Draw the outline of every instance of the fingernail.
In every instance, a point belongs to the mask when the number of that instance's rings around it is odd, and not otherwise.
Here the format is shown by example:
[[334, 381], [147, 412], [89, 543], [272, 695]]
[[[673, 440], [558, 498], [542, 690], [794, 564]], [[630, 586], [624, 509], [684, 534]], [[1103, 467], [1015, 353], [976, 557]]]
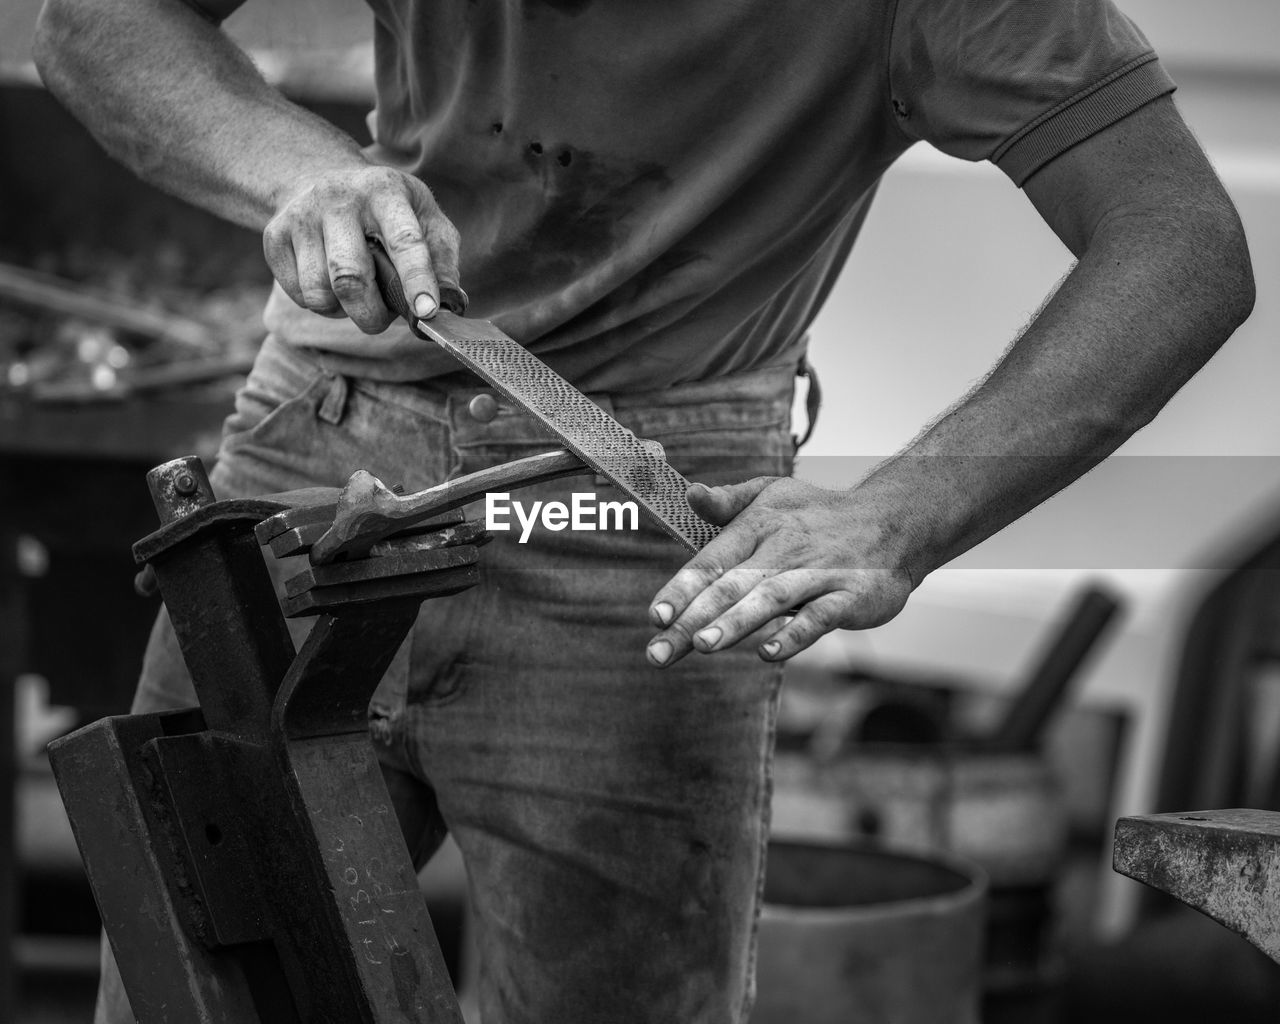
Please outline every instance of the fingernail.
[[650, 661], [658, 665], [663, 665], [670, 659], [673, 649], [671, 643], [666, 640], [656, 640], [649, 645], [647, 652]]
[[664, 626], [669, 625], [672, 620], [674, 614], [674, 610], [672, 605], [666, 602], [660, 602], [653, 607], [653, 613], [660, 624]]
[[696, 634], [695, 638], [705, 649], [713, 649], [721, 640], [723, 633], [720, 627], [712, 626], [701, 631]]
[[773, 658], [779, 653], [781, 645], [779, 641], [771, 640], [762, 644], [760, 648], [761, 652], [768, 658]]
[[441, 298], [441, 303], [445, 309], [457, 315], [461, 316], [465, 314], [469, 301], [468, 297], [465, 291], [459, 287], [442, 285], [440, 290]]
[[428, 294], [423, 293], [418, 295], [415, 300], [414, 309], [415, 315], [420, 318], [426, 319], [432, 317], [436, 311], [437, 305]]

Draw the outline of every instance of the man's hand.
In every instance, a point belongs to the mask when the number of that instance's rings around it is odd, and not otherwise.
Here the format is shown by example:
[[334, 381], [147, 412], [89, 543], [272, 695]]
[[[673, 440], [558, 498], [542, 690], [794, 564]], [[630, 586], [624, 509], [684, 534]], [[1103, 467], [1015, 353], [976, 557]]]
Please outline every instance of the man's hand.
[[377, 237], [390, 256], [417, 316], [427, 320], [440, 305], [441, 288], [458, 291], [458, 232], [437, 205], [429, 189], [420, 180], [389, 168], [367, 165], [304, 175], [288, 192], [264, 231], [264, 252], [270, 268], [286, 293], [300, 306], [330, 317], [349, 316], [362, 331], [373, 334], [384, 330], [396, 317], [380, 299], [366, 237]]
[[[760, 657], [770, 661], [784, 661], [835, 628], [868, 628], [888, 621], [902, 609], [913, 585], [908, 572], [894, 552], [900, 539], [884, 526], [887, 516], [859, 492], [833, 492], [795, 479], [762, 477], [738, 485], [711, 488], [696, 484], [689, 489], [690, 505], [704, 518], [726, 529], [688, 562], [656, 596], [649, 610], [653, 624], [665, 628], [648, 644], [647, 655], [652, 665], [668, 666], [694, 649], [704, 653], [721, 650], [749, 637], [758, 642]], [[799, 608], [793, 619], [784, 623], [775, 620]]]

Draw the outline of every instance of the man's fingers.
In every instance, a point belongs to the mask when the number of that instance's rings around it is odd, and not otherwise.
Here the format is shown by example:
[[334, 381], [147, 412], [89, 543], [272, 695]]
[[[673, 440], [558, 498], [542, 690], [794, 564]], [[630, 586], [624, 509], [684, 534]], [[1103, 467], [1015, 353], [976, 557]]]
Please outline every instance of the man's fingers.
[[300, 306], [305, 306], [297, 268], [297, 263], [292, 238], [292, 232], [288, 223], [284, 218], [277, 216], [268, 223], [263, 235], [263, 250], [266, 261], [273, 275], [290, 299]]
[[[760, 537], [750, 529], [727, 530], [716, 537], [688, 562], [655, 597], [650, 606], [650, 619], [656, 627], [668, 627], [684, 614], [693, 600], [727, 572], [750, 558], [756, 550]], [[718, 525], [726, 525], [778, 478], [759, 477], [742, 483], [712, 488], [702, 484], [691, 484], [688, 494], [691, 507], [706, 520]]]
[[327, 271], [332, 292], [355, 324], [366, 333], [380, 333], [391, 321], [392, 315], [383, 302], [377, 289], [372, 258], [369, 253], [361, 221], [352, 207], [340, 206], [327, 212], [322, 222]]
[[692, 484], [688, 491], [688, 499], [693, 510], [706, 521], [718, 526], [725, 526], [754, 500], [766, 488], [776, 481], [777, 477], [758, 477], [741, 483], [712, 487], [698, 483]]
[[[785, 615], [821, 590], [821, 581], [817, 574], [805, 569], [795, 569], [774, 575], [757, 571], [752, 574], [757, 582], [737, 599], [712, 616], [708, 616], [693, 635], [692, 642], [696, 650], [707, 653], [733, 646], [781, 615]], [[698, 598], [691, 606], [687, 616], [695, 614], [702, 598]]]
[[822, 636], [836, 628], [847, 624], [846, 619], [850, 610], [851, 595], [842, 592], [823, 594], [806, 603], [793, 618], [762, 643], [758, 649], [761, 658], [772, 662], [783, 661], [812, 645]]
[[405, 195], [384, 191], [376, 195], [370, 204], [374, 221], [372, 231], [382, 244], [398, 274], [405, 296], [417, 317], [427, 319], [434, 315], [440, 303], [438, 278], [433, 268], [433, 254], [418, 216]]
[[728, 571], [746, 560], [755, 550], [756, 538], [748, 531], [726, 531], [713, 539], [684, 566], [657, 594], [651, 603], [649, 611], [651, 621], [658, 627], [668, 627], [683, 614], [691, 601]]
[[[651, 660], [655, 663], [672, 663], [695, 648], [706, 651], [710, 649], [698, 640], [705, 625], [718, 619], [724, 612], [734, 607], [760, 583], [768, 571], [750, 562], [731, 568], [694, 597], [684, 612], [650, 642]], [[669, 656], [662, 659], [661, 654], [669, 649]]]
[[300, 304], [311, 311], [328, 316], [344, 316], [343, 307], [332, 290], [323, 233], [317, 225], [302, 224], [297, 226], [292, 235], [292, 248], [297, 275]]
[[459, 261], [460, 238], [457, 229], [446, 217], [437, 210], [435, 215], [428, 220], [427, 237], [434, 273], [439, 286], [439, 304], [459, 315], [465, 314], [468, 299], [460, 284]]

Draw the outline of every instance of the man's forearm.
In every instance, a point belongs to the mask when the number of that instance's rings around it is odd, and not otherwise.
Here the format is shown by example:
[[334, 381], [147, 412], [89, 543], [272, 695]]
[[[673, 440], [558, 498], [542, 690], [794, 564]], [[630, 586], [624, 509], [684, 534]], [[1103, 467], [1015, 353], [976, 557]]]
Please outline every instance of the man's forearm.
[[[650, 663], [665, 667], [692, 651], [716, 652], [766, 628], [758, 653], [767, 660], [786, 660], [835, 627], [868, 628], [886, 622], [900, 611], [912, 590], [929, 572], [980, 542], [1083, 474], [1145, 423], [1224, 341], [1252, 308], [1253, 286], [1246, 245], [1233, 208], [1217, 185], [1191, 192], [1193, 202], [1120, 204], [1101, 220], [1085, 218], [1085, 231], [1059, 230], [1081, 259], [1029, 329], [1018, 339], [987, 380], [895, 457], [848, 491], [829, 491], [795, 479], [759, 479], [724, 488], [691, 488], [690, 501], [701, 515], [726, 528], [656, 594], [649, 613], [659, 631], [646, 648]], [[799, 613], [780, 627], [770, 621], [799, 605]]]
[[352, 138], [286, 99], [263, 80], [246, 56], [203, 16], [179, 0], [47, 0], [37, 29], [35, 57], [48, 87], [90, 128], [108, 151], [148, 181], [228, 219], [264, 231], [264, 255], [277, 282], [297, 304], [325, 316], [349, 316], [365, 333], [380, 333], [395, 319], [379, 295], [367, 238], [378, 238], [389, 255], [418, 317], [431, 317], [439, 305], [442, 286], [458, 295], [458, 234], [423, 181], [394, 169], [370, 165]]
[[[699, 514], [725, 528], [657, 592], [649, 610], [657, 632], [646, 649], [650, 663], [666, 667], [694, 650], [708, 653], [725, 649], [764, 629], [757, 651], [767, 660], [787, 660], [834, 628], [869, 628], [887, 622], [903, 608], [911, 591], [929, 572], [978, 543], [1081, 475], [1147, 422], [1227, 338], [1253, 307], [1253, 280], [1243, 233], [1233, 205], [1171, 101], [1162, 97], [1056, 156], [1025, 183], [1024, 190], [1048, 225], [1079, 259], [1072, 273], [987, 379], [904, 451], [847, 491], [831, 491], [793, 479], [761, 479], [721, 488], [691, 488], [689, 500]], [[779, 627], [774, 620], [793, 609], [799, 610]]]
[[150, 183], [243, 225], [261, 230], [279, 208], [282, 193], [307, 172], [366, 165], [355, 140], [281, 96], [263, 80], [248, 58], [222, 32], [178, 0], [48, 0], [40, 16], [35, 39], [35, 61], [48, 88], [91, 129], [107, 151]]
[[912, 579], [918, 583], [928, 572], [980, 542], [1080, 476], [1142, 427], [1231, 334], [1253, 306], [1253, 286], [1246, 247], [1234, 213], [1228, 209], [1189, 211], [1175, 220], [1166, 213], [1136, 211], [1102, 224], [1071, 274], [988, 378], [897, 457], [877, 469], [855, 491], [880, 505], [897, 525], [887, 544], [900, 545]]

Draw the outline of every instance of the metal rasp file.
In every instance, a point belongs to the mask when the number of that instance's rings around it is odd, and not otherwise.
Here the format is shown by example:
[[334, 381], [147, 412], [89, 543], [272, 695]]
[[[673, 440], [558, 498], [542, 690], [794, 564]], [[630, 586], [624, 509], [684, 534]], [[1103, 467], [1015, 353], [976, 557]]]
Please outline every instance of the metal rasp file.
[[412, 313], [390, 260], [379, 248], [371, 247], [378, 272], [379, 286], [389, 307], [405, 318], [414, 334], [437, 344], [518, 407], [530, 414], [557, 440], [639, 505], [662, 529], [693, 552], [702, 549], [719, 531], [695, 513], [687, 500], [688, 481], [666, 461], [659, 443], [639, 438], [542, 361], [488, 321], [465, 318], [442, 308], [431, 320], [420, 320]]

